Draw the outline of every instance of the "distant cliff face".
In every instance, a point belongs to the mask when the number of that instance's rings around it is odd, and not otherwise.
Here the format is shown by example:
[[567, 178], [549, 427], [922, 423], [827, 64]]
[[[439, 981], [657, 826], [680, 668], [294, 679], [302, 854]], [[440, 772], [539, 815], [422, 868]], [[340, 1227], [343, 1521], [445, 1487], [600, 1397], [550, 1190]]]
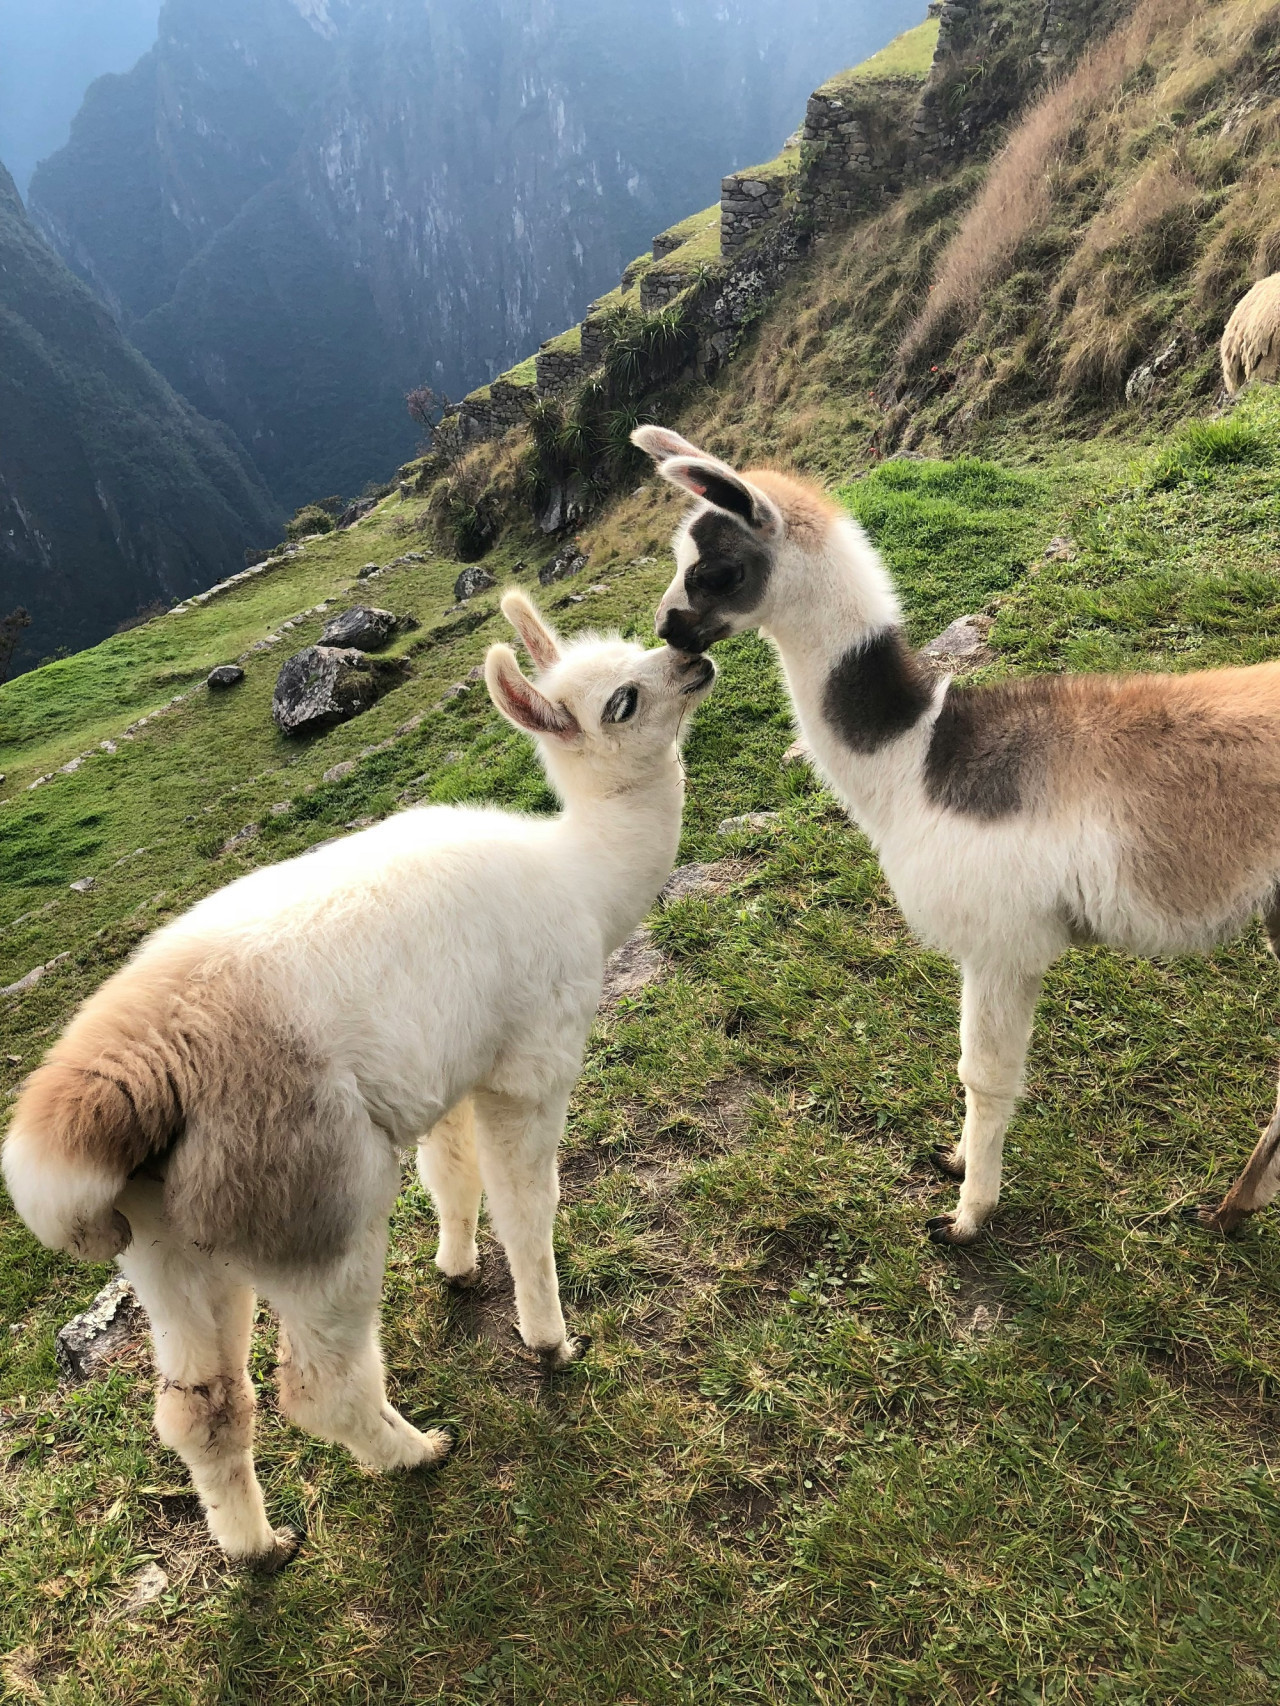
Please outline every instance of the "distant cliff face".
[[157, 45], [128, 76], [101, 79], [90, 91], [67, 148], [41, 167], [32, 182], [31, 211], [71, 265], [112, 305], [132, 338], [199, 409], [232, 424], [281, 500], [291, 504], [328, 490], [351, 492], [413, 447], [402, 393], [423, 379], [457, 396], [575, 319], [664, 224], [714, 199], [723, 172], [772, 155], [800, 118], [809, 88], [920, 16], [921, 0], [834, 7], [824, 0], [582, 0], [176, 0], [167, 0]]
[[244, 546], [269, 543], [279, 535], [281, 519], [259, 479], [224, 428], [199, 418], [126, 340], [111, 316], [32, 227], [8, 173], [0, 166], [0, 615], [22, 604], [33, 618], [16, 665], [23, 668], [62, 646], [76, 649], [96, 642], [145, 604], [184, 596], [243, 566]]

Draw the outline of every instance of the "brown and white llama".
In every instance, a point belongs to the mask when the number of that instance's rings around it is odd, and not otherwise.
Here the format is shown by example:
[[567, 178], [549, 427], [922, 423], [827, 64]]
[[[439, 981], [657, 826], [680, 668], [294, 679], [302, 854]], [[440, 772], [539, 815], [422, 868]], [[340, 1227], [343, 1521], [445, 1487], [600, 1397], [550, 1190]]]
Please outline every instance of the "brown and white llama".
[[[779, 654], [801, 731], [821, 772], [873, 844], [907, 921], [925, 941], [950, 955], [962, 969], [959, 1073], [967, 1098], [960, 1144], [936, 1158], [962, 1184], [957, 1209], [927, 1222], [934, 1242], [972, 1241], [999, 1201], [1003, 1139], [1019, 1094], [1042, 974], [1069, 944], [1101, 943], [1146, 956], [1209, 950], [1261, 913], [1274, 951], [1280, 952], [1280, 663], [1180, 675], [1049, 676], [983, 687], [936, 681], [908, 646], [891, 577], [858, 524], [810, 483], [766, 469], [740, 473], [666, 429], [646, 425], [632, 435], [666, 479], [698, 499], [674, 536], [677, 571], [658, 608], [656, 629], [670, 644], [696, 654], [736, 631], [758, 627]], [[1280, 1104], [1242, 1173], [1219, 1206], [1185, 1211], [1204, 1226], [1228, 1234], [1280, 1189]]]

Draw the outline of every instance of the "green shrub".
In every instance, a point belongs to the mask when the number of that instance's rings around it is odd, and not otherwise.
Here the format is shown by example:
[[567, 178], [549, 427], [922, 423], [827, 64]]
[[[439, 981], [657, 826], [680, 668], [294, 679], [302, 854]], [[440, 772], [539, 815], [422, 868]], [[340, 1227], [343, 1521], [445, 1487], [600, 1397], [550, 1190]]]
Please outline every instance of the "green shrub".
[[1153, 465], [1148, 483], [1150, 489], [1169, 489], [1185, 481], [1207, 478], [1213, 468], [1234, 465], [1266, 466], [1271, 460], [1270, 446], [1265, 436], [1256, 426], [1235, 417], [1219, 420], [1192, 420], [1177, 438], [1162, 452]]
[[332, 532], [334, 525], [334, 517], [319, 503], [309, 503], [298, 510], [286, 527], [287, 538], [293, 542], [310, 535]]

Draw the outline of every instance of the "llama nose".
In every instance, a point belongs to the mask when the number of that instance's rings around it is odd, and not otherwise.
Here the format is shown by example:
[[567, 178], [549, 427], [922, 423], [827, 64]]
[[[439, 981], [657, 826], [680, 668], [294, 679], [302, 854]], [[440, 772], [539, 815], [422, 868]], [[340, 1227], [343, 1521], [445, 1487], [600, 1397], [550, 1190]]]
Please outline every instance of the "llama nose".
[[701, 653], [706, 645], [698, 633], [696, 624], [691, 620], [691, 614], [688, 610], [672, 609], [667, 611], [658, 627], [658, 635], [673, 649], [695, 655]]

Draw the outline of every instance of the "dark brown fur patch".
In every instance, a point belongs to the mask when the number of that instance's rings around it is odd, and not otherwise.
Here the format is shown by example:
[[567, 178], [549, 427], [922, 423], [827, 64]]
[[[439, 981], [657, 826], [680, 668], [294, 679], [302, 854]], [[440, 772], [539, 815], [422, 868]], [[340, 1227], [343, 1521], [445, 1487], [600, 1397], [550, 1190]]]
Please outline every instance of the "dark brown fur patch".
[[949, 686], [935, 724], [925, 763], [925, 785], [931, 801], [947, 809], [991, 820], [1017, 812], [1029, 798], [1042, 796], [1046, 770], [1061, 721], [1056, 712], [1063, 696], [1059, 678], [1034, 678], [1026, 681], [978, 687]]
[[823, 714], [845, 743], [855, 752], [870, 754], [915, 726], [928, 709], [934, 695], [931, 677], [908, 646], [900, 630], [888, 629], [847, 650], [831, 670], [823, 694]]

